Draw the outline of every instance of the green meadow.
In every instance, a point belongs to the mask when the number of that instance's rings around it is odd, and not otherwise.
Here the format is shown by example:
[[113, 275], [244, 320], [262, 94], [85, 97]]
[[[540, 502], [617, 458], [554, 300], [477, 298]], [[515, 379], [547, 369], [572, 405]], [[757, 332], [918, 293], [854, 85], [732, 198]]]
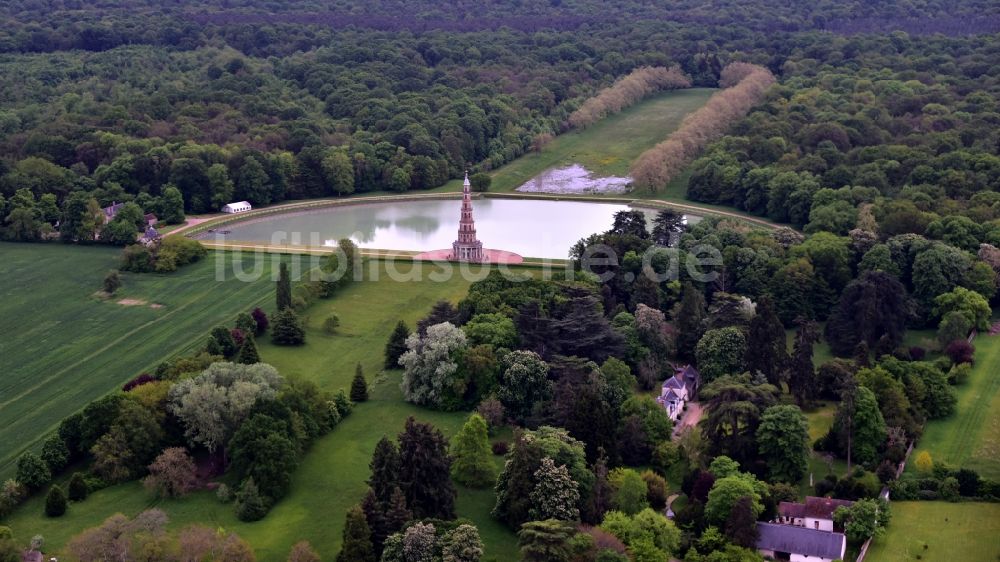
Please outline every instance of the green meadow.
[[962, 562], [1000, 560], [1000, 503], [971, 503], [921, 502], [892, 502], [891, 507], [892, 517], [885, 536], [874, 540], [865, 561], [872, 562], [948, 561]]
[[[921, 451], [928, 451], [935, 462], [944, 462], [954, 467], [970, 468], [979, 472], [985, 478], [1000, 479], [1000, 370], [1000, 336], [979, 335], [974, 342], [976, 348], [975, 365], [967, 381], [956, 389], [958, 401], [955, 414], [945, 419], [929, 421], [911, 457], [915, 458]], [[907, 471], [915, 471], [914, 464], [909, 463]]]
[[[384, 341], [400, 318], [412, 326], [439, 299], [455, 301], [464, 296], [471, 282], [456, 275], [447, 281], [437, 282], [427, 279], [432, 270], [424, 266], [422, 281], [393, 281], [388, 274], [386, 262], [369, 261], [369, 280], [352, 283], [332, 298], [317, 302], [306, 310], [307, 345], [284, 349], [261, 340], [260, 351], [263, 360], [274, 365], [285, 376], [311, 379], [332, 392], [348, 385], [359, 362], [372, 384], [372, 399], [356, 406], [355, 412], [309, 450], [294, 475], [291, 493], [261, 522], [243, 523], [235, 518], [232, 506], [219, 503], [212, 492], [200, 492], [179, 500], [157, 500], [134, 481], [97, 492], [84, 502], [72, 505], [66, 517], [55, 520], [43, 517], [43, 498], [38, 494], [6, 521], [20, 538], [42, 533], [51, 552], [57, 552], [73, 535], [117, 512], [133, 515], [152, 506], [164, 509], [176, 529], [195, 522], [234, 531], [251, 542], [261, 560], [283, 560], [294, 542], [308, 539], [326, 559], [339, 552], [344, 515], [348, 508], [361, 500], [365, 492], [369, 458], [377, 441], [384, 435], [396, 436], [409, 415], [432, 423], [449, 436], [458, 430], [468, 413], [435, 412], [404, 403], [399, 386], [399, 370], [382, 371]], [[516, 557], [516, 536], [488, 516], [493, 504], [492, 490], [459, 489], [458, 514], [473, 520], [480, 529], [489, 557], [504, 561]], [[241, 298], [232, 311], [188, 329], [192, 337], [188, 347], [201, 341], [210, 327], [256, 302], [272, 308], [273, 284], [268, 280], [253, 285], [252, 298]], [[207, 267], [213, 260], [162, 279], [211, 281], [213, 269]], [[79, 286], [99, 284], [105, 269], [113, 264], [113, 260], [92, 266], [90, 275], [80, 275]], [[325, 334], [319, 326], [331, 314], [338, 314], [341, 324], [336, 335]], [[144, 279], [139, 276], [125, 282], [136, 286], [127, 296], [154, 298], [152, 290], [137, 290]], [[206, 296], [201, 308], [220, 306], [226, 299], [221, 290]], [[120, 378], [93, 390], [95, 396], [112, 389], [134, 372], [130, 369]], [[148, 363], [153, 366], [168, 353], [149, 351]], [[148, 331], [173, 330], [164, 322], [145, 327]], [[403, 262], [395, 265], [399, 272], [409, 272], [414, 265]], [[43, 252], [64, 250], [64, 247], [32, 247]], [[57, 410], [50, 413], [53, 426], [60, 419]], [[114, 303], [94, 301], [94, 305], [110, 306]], [[498, 472], [501, 466], [499, 457], [493, 459]], [[58, 269], [52, 262], [46, 267]]]
[[227, 254], [210, 254], [207, 259], [169, 275], [122, 273], [123, 288], [110, 300], [98, 295], [105, 273], [117, 267], [120, 250], [104, 247], [0, 243], [0, 332], [5, 336], [0, 342], [0, 478], [12, 477], [15, 460], [27, 448], [35, 446], [64, 418], [142, 372], [151, 370], [162, 360], [203, 342], [211, 328], [254, 306], [272, 305], [271, 260], [262, 260], [261, 279], [245, 283], [229, 275], [227, 281], [216, 281], [216, 256], [228, 266], [233, 258]]

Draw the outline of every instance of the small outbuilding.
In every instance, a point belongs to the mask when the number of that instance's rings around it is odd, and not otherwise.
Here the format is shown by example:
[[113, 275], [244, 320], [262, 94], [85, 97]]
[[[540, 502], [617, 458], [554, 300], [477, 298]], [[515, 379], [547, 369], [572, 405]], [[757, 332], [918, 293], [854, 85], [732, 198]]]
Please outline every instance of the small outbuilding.
[[250, 203], [246, 201], [240, 201], [227, 204], [222, 207], [222, 212], [231, 214], [236, 213], [246, 212], [252, 210], [252, 207]]

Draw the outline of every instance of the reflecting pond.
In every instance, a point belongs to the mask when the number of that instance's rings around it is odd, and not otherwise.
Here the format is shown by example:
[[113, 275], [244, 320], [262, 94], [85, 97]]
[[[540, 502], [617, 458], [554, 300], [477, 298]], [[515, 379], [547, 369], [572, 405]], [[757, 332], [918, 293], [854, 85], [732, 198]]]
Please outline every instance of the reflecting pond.
[[[333, 244], [338, 239], [349, 237], [362, 248], [413, 251], [426, 251], [450, 247], [457, 234], [461, 201], [457, 199], [441, 200], [403, 200], [345, 205], [252, 218], [220, 227], [225, 233], [203, 233], [199, 238], [207, 240], [303, 245]], [[474, 199], [474, 216], [479, 238], [485, 247], [510, 251], [528, 257], [560, 259], [568, 257], [569, 248], [582, 237], [610, 228], [614, 213], [630, 208], [623, 204], [593, 202], [502, 199]], [[650, 220], [655, 212], [647, 211]]]

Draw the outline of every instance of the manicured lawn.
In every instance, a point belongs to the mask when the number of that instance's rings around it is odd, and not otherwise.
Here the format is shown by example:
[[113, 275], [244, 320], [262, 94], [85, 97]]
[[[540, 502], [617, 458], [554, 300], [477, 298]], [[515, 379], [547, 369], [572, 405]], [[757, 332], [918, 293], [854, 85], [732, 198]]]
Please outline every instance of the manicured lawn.
[[[423, 265], [422, 281], [393, 281], [386, 272], [385, 263], [368, 261], [365, 269], [377, 271], [378, 280], [371, 280], [369, 275], [364, 281], [351, 284], [342, 289], [334, 298], [318, 301], [304, 313], [307, 332], [307, 344], [301, 347], [282, 347], [271, 344], [269, 339], [260, 341], [259, 349], [262, 359], [274, 365], [285, 377], [300, 377], [315, 381], [327, 390], [347, 389], [359, 362], [370, 381], [383, 367], [383, 350], [389, 335], [399, 320], [404, 320], [413, 331], [417, 320], [425, 315], [435, 302], [443, 299], [456, 302], [466, 295], [471, 282], [456, 274], [444, 281], [434, 281], [428, 278], [433, 268]], [[336, 334], [328, 335], [321, 329], [324, 319], [335, 313], [341, 321]], [[401, 272], [409, 272], [413, 264], [401, 261], [395, 268]]]
[[[52, 432], [62, 419], [138, 374], [153, 369], [162, 360], [202, 342], [210, 329], [221, 322], [231, 322], [236, 314], [257, 305], [269, 306], [273, 299], [273, 286], [269, 279], [271, 260], [264, 260], [261, 278], [250, 282], [239, 281], [229, 274], [226, 281], [216, 281], [217, 257], [229, 266], [231, 255], [211, 253], [206, 259], [171, 274], [122, 274], [123, 288], [110, 301], [95, 296], [107, 271], [117, 267], [119, 250], [105, 247], [1, 243], [0, 248], [0, 346], [0, 478], [11, 477], [17, 456]], [[126, 307], [117, 301], [130, 298], [141, 303]]]
[[[924, 450], [929, 451], [934, 462], [945, 462], [955, 467], [971, 468], [979, 472], [983, 477], [993, 479], [1000, 478], [1000, 366], [1000, 336], [979, 335], [973, 343], [976, 347], [975, 366], [966, 383], [956, 388], [958, 400], [955, 414], [947, 419], [929, 421], [912, 458]], [[907, 471], [915, 470], [913, 463], [909, 463]]]
[[886, 535], [875, 540], [866, 558], [866, 562], [950, 561], [958, 562], [999, 560], [1000, 556], [1000, 504], [987, 503], [907, 502], [893, 502], [891, 506], [892, 516]]
[[[815, 495], [814, 483], [832, 472], [842, 478], [846, 473], [846, 461], [829, 456], [810, 450], [808, 472], [799, 483], [799, 492], [801, 497], [808, 495]], [[813, 443], [828, 432], [833, 423], [837, 405], [836, 403], [824, 402], [823, 404], [805, 412], [809, 428], [809, 441], [810, 449]], [[813, 478], [810, 484], [810, 474]]]
[[[434, 424], [450, 437], [466, 419], [467, 413], [435, 412], [404, 403], [399, 386], [399, 370], [381, 374], [384, 343], [398, 319], [403, 319], [411, 326], [439, 299], [457, 300], [466, 293], [470, 281], [454, 278], [445, 282], [394, 282], [385, 275], [385, 264], [374, 262], [380, 272], [379, 281], [361, 281], [348, 286], [332, 299], [320, 301], [307, 311], [307, 345], [296, 348], [278, 348], [263, 340], [259, 348], [263, 360], [276, 366], [286, 376], [310, 378], [331, 391], [348, 385], [358, 361], [362, 364], [369, 381], [373, 381], [372, 399], [355, 407], [355, 412], [309, 450], [293, 477], [291, 493], [262, 521], [250, 524], [237, 521], [231, 505], [220, 504], [211, 492], [201, 492], [180, 500], [157, 501], [135, 482], [100, 491], [81, 504], [72, 506], [67, 516], [56, 521], [42, 516], [42, 497], [33, 498], [5, 523], [12, 526], [19, 537], [42, 533], [48, 546], [56, 552], [71, 536], [118, 511], [131, 515], [154, 505], [166, 511], [175, 529], [195, 522], [234, 531], [250, 541], [260, 560], [284, 560], [292, 544], [303, 539], [309, 540], [325, 559], [333, 559], [340, 547], [344, 514], [349, 507], [360, 501], [365, 493], [369, 459], [376, 443], [384, 434], [394, 438], [409, 415]], [[507, 560], [516, 558], [516, 536], [488, 516], [494, 502], [491, 488], [484, 490], [459, 489], [458, 515], [473, 520], [480, 529], [490, 559]], [[342, 320], [338, 335], [323, 334], [318, 326], [334, 310]], [[500, 469], [500, 458], [494, 457], [495, 469]], [[269, 300], [273, 292], [269, 283], [266, 293]], [[205, 332], [198, 332], [199, 342]], [[410, 266], [399, 264], [401, 270]]]

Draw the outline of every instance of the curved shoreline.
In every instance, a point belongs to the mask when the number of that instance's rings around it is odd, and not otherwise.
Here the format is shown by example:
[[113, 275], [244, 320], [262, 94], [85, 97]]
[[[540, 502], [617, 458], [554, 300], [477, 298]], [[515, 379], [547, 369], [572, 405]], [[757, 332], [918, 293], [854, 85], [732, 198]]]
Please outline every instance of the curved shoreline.
[[[288, 202], [241, 213], [210, 216], [193, 224], [185, 224], [166, 235], [195, 237], [209, 230], [228, 224], [248, 222], [278, 214], [294, 215], [320, 211], [332, 207], [426, 200], [448, 200], [461, 198], [461, 192], [446, 192], [442, 193], [418, 193], [330, 199], [316, 199]], [[586, 195], [519, 193], [487, 193], [474, 193], [473, 198], [586, 202], [623, 204], [634, 208], [655, 210], [670, 209], [701, 216], [717, 216], [748, 223], [754, 226], [774, 230], [782, 227], [765, 220], [699, 206], [657, 200]], [[263, 243], [237, 244], [203, 241], [204, 246], [215, 249], [231, 249], [235, 247], [284, 253], [298, 250], [306, 254], [321, 250], [307, 246], [275, 245]], [[363, 249], [362, 254], [374, 257], [391, 257], [401, 259], [411, 259], [419, 252], [410, 252], [391, 249]]]

